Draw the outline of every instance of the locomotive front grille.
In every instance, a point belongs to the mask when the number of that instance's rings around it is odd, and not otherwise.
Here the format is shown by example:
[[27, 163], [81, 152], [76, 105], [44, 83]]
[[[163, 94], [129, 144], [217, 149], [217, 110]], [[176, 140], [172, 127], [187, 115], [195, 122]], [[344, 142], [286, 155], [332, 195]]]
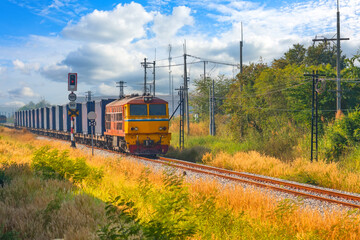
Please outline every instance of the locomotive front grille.
[[154, 145], [154, 140], [153, 140], [147, 139], [149, 140], [144, 140], [143, 144], [144, 142], [144, 146], [149, 147]]

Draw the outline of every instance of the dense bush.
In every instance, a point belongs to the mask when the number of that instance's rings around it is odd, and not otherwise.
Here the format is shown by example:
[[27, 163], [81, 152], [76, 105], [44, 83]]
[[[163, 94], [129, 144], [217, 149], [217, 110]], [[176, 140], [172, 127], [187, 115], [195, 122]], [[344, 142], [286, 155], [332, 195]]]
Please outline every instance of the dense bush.
[[89, 166], [86, 162], [84, 158], [80, 158], [70, 159], [68, 151], [59, 152], [59, 150], [55, 149], [51, 150], [49, 146], [45, 146], [35, 151], [33, 157], [31, 166], [35, 172], [39, 173], [40, 175], [46, 179], [50, 178], [63, 179], [68, 179], [76, 183], [80, 183], [85, 179], [89, 182], [95, 182], [101, 179], [103, 175], [103, 171]]
[[188, 148], [186, 148], [182, 150], [178, 148], [175, 148], [171, 146], [167, 154], [165, 155], [168, 157], [172, 157], [174, 158], [192, 162], [196, 163], [197, 162], [201, 162], [202, 156], [206, 153], [210, 152], [210, 149], [207, 148], [203, 146], [196, 146]]
[[109, 224], [102, 226], [98, 232], [99, 239], [150, 239], [157, 240], [186, 239], [195, 234], [197, 225], [194, 222], [194, 213], [191, 209], [189, 194], [187, 190], [183, 185], [183, 178], [179, 177], [172, 171], [168, 171], [164, 172], [164, 188], [161, 192], [154, 191], [154, 187], [150, 182], [148, 178], [149, 170], [140, 176], [141, 178], [138, 187], [138, 191], [147, 208], [152, 209], [147, 219], [141, 219], [138, 213], [138, 210], [134, 201], [130, 199], [126, 199], [122, 196], [116, 197], [113, 201], [109, 202], [106, 208], [106, 212]]
[[331, 161], [334, 160], [336, 161], [339, 160], [340, 156], [345, 153], [360, 142], [360, 112], [358, 108], [356, 111], [352, 112], [345, 116], [343, 116], [339, 119], [335, 120], [334, 123], [329, 125], [326, 131], [325, 136], [325, 145], [324, 154], [326, 159]]

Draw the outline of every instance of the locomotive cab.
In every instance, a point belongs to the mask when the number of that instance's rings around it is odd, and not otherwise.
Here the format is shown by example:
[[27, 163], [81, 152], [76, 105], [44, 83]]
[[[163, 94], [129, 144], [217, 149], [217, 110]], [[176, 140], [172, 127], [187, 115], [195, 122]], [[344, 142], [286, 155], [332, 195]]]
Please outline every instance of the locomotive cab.
[[168, 131], [169, 127], [169, 120], [168, 103], [162, 99], [150, 96], [137, 96], [114, 101], [106, 106], [106, 120], [105, 124], [106, 130], [105, 135], [112, 137], [112, 145], [116, 150], [117, 148], [134, 154], [145, 155], [164, 154], [168, 151], [171, 135]]

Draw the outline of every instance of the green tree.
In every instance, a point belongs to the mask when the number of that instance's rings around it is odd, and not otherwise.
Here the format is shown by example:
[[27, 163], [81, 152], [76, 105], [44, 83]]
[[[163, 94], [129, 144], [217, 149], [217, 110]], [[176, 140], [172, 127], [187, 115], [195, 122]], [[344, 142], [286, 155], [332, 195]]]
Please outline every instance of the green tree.
[[19, 111], [25, 110], [29, 110], [34, 109], [45, 107], [49, 107], [52, 105], [45, 100], [43, 98], [42, 100], [35, 104], [35, 103], [31, 101], [27, 104], [20, 108]]
[[[199, 119], [204, 119], [208, 117], [209, 111], [209, 97], [210, 85], [212, 88], [212, 78], [207, 78], [205, 79], [198, 79], [194, 80], [195, 90], [190, 93], [190, 104], [193, 108], [193, 113], [199, 114]], [[222, 114], [224, 113], [221, 107], [223, 105], [224, 97], [228, 93], [231, 80], [224, 77], [224, 75], [221, 75], [214, 79], [215, 91], [214, 91], [216, 102], [216, 110], [217, 114]]]
[[[325, 65], [329, 64], [333, 67], [336, 67], [337, 51], [336, 46], [333, 44], [328, 43], [330, 42], [325, 42], [317, 45], [311, 46], [308, 47], [306, 56], [305, 61], [306, 65], [308, 66], [312, 66]], [[345, 60], [346, 56], [345, 55], [341, 55], [340, 60], [340, 67], [342, 70], [345, 66]]]
[[289, 64], [295, 64], [299, 66], [299, 65], [304, 64], [305, 59], [306, 55], [306, 50], [304, 46], [300, 44], [295, 44], [294, 43], [293, 48], [289, 49], [284, 55], [286, 60]]
[[[309, 67], [312, 66], [326, 65], [329, 64], [333, 67], [336, 67], [337, 51], [335, 45], [331, 45], [329, 42], [326, 42], [311, 46], [306, 49], [303, 45], [299, 44], [294, 44], [292, 48], [285, 52], [283, 57], [276, 59], [272, 62], [272, 68], [284, 68], [288, 65], [294, 64], [298, 66], [304, 64]], [[345, 61], [346, 57], [345, 55], [341, 55], [340, 62], [341, 69], [344, 69], [346, 65]]]

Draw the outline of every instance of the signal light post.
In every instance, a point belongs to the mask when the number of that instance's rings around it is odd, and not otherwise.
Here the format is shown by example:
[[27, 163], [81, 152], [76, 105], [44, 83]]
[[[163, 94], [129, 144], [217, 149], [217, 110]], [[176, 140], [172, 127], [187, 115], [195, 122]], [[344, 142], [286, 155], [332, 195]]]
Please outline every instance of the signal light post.
[[70, 99], [69, 105], [69, 109], [68, 114], [71, 118], [71, 147], [76, 148], [76, 147], [74, 136], [74, 117], [75, 117], [79, 115], [79, 111], [77, 109], [76, 98], [77, 98], [75, 93], [73, 92], [76, 91], [77, 91], [77, 73], [69, 73], [68, 76], [68, 91], [72, 91], [71, 92], [68, 97], [69, 101]]

